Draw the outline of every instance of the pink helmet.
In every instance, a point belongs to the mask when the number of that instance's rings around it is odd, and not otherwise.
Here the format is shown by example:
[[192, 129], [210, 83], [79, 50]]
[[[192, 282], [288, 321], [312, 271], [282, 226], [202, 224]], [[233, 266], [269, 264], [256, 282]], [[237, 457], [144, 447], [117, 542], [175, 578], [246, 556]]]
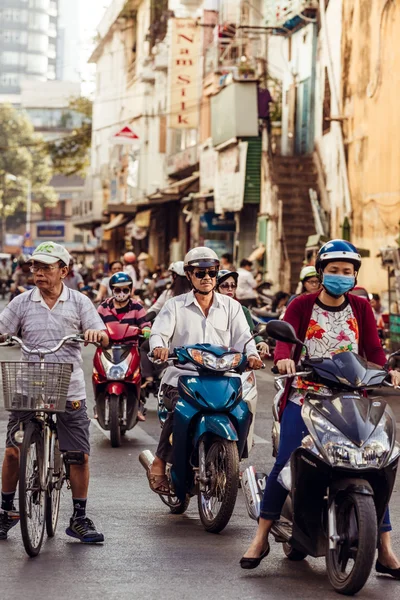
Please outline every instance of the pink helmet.
[[130, 264], [134, 263], [136, 260], [136, 256], [134, 252], [128, 251], [130, 252], [126, 252], [123, 257], [124, 262]]

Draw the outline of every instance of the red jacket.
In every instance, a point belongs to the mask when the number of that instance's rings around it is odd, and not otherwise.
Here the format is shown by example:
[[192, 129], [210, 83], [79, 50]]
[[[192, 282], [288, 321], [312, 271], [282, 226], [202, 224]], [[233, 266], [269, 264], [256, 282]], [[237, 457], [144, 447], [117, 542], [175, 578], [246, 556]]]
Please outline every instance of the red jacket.
[[[371, 307], [369, 303], [366, 299], [350, 294], [346, 294], [358, 324], [359, 332], [358, 353], [369, 361], [382, 366], [386, 363], [386, 358], [378, 334], [375, 318]], [[311, 317], [314, 304], [320, 292], [312, 294], [299, 296], [290, 303], [285, 314], [284, 321], [289, 323], [294, 327], [297, 336], [301, 341], [305, 340], [306, 334]], [[274, 357], [275, 364], [278, 360], [292, 358], [297, 365], [301, 355], [302, 347], [277, 341]], [[292, 383], [292, 379], [288, 379], [286, 383], [284, 395], [281, 404], [280, 414], [282, 414], [287, 402]]]

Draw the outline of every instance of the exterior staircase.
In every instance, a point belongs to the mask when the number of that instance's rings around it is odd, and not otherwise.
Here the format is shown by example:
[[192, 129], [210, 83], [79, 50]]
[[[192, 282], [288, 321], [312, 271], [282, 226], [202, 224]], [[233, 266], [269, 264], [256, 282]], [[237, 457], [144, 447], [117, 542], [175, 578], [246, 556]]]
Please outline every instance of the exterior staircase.
[[311, 155], [287, 156], [278, 156], [274, 155], [271, 173], [273, 183], [277, 188], [277, 198], [282, 201], [283, 213], [283, 229], [284, 241], [290, 266], [290, 291], [295, 293], [299, 280], [299, 275], [303, 265], [306, 243], [309, 236], [315, 233], [315, 223], [309, 193], [310, 187], [318, 192], [318, 174]]

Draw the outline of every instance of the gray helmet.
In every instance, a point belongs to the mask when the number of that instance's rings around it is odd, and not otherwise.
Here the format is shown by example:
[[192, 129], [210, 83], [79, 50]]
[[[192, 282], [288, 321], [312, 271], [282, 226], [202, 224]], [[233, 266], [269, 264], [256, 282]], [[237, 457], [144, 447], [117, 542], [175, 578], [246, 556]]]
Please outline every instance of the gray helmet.
[[198, 247], [189, 251], [186, 255], [184, 259], [184, 270], [186, 271], [190, 270], [195, 267], [202, 268], [209, 268], [214, 267], [218, 270], [220, 261], [216, 253], [212, 249], [205, 247]]

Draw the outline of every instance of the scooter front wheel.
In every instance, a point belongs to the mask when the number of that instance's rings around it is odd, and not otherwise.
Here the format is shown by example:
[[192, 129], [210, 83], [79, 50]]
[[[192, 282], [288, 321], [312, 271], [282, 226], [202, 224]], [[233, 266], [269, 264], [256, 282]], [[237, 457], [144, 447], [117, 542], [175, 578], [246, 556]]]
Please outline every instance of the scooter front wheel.
[[340, 539], [335, 550], [327, 550], [326, 563], [329, 580], [336, 592], [346, 595], [354, 595], [363, 587], [368, 579], [374, 562], [377, 544], [377, 516], [373, 497], [352, 492], [348, 492], [336, 501], [336, 514], [337, 532]]
[[206, 455], [206, 470], [208, 481], [205, 491], [198, 490], [198, 509], [202, 523], [206, 531], [214, 533], [218, 533], [224, 529], [229, 522], [235, 506], [239, 484], [239, 456], [236, 442], [223, 439], [218, 439], [210, 445]]
[[113, 448], [121, 446], [121, 438], [120, 411], [120, 397], [115, 394], [111, 394], [109, 398], [109, 404], [110, 426], [110, 437], [111, 445]]

